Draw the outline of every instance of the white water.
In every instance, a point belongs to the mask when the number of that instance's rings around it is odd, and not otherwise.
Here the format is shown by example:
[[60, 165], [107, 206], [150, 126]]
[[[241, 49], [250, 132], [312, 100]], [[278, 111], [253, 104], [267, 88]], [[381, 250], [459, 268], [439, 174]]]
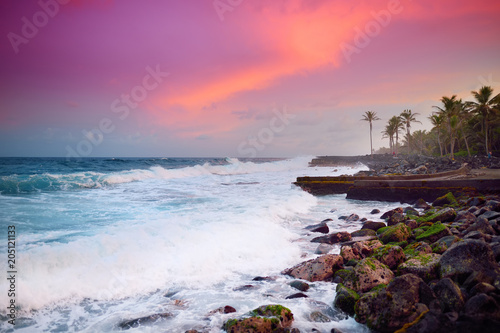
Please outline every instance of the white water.
[[[278, 303], [290, 308], [295, 315], [295, 327], [309, 330], [313, 327], [325, 332], [334, 327], [347, 329], [352, 332], [363, 332], [364, 328], [352, 319], [327, 323], [311, 323], [307, 315], [315, 309], [331, 306], [335, 295], [335, 284], [315, 282], [308, 294], [311, 298], [286, 300], [286, 296], [298, 292], [287, 285], [291, 278], [280, 275], [281, 270], [313, 257], [317, 244], [308, 242], [313, 236], [302, 228], [330, 217], [334, 220], [328, 224], [334, 230], [359, 230], [360, 224], [345, 224], [337, 217], [354, 213], [373, 219], [368, 213], [372, 208], [389, 209], [397, 205], [349, 201], [342, 195], [316, 198], [290, 184], [299, 176], [352, 174], [364, 167], [308, 168], [309, 157], [260, 164], [231, 160], [229, 165], [206, 165], [167, 170], [159, 166], [144, 170], [134, 170], [104, 174], [92, 174], [94, 182], [102, 185], [85, 190], [44, 193], [23, 197], [0, 197], [0, 203], [11, 221], [16, 221], [18, 272], [16, 305], [20, 306], [16, 328], [18, 332], [65, 331], [106, 332], [120, 329], [116, 326], [124, 320], [165, 312], [175, 314], [171, 318], [130, 330], [130, 332], [181, 332], [194, 328], [218, 333], [224, 321], [265, 304]], [[229, 304], [237, 309], [236, 314], [206, 316], [209, 311]], [[66, 177], [66, 182], [76, 182], [89, 175], [76, 173]], [[276, 281], [253, 282], [252, 277], [259, 276], [276, 276]], [[6, 296], [7, 282], [4, 277], [0, 282], [0, 291]], [[9, 299], [1, 297], [0, 308], [5, 309]], [[13, 327], [3, 320], [0, 329], [5, 330]], [[247, 290], [234, 290], [250, 283], [254, 287]]]

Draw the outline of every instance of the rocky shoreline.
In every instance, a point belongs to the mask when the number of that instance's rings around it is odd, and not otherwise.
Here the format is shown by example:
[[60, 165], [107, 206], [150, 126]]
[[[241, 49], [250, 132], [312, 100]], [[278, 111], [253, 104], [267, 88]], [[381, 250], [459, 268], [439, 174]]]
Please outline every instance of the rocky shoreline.
[[[319, 244], [316, 253], [318, 257], [301, 263], [281, 272], [296, 279], [293, 283], [300, 292], [295, 297], [307, 297], [308, 282], [323, 281], [336, 284], [336, 296], [331, 306], [365, 325], [375, 332], [447, 333], [460, 332], [497, 332], [500, 326], [500, 196], [494, 195], [456, 198], [449, 193], [437, 199], [430, 205], [421, 199], [413, 206], [399, 207], [380, 215], [386, 222], [375, 222], [365, 218], [360, 220], [363, 224], [361, 229], [352, 233], [344, 232], [329, 233], [328, 220], [306, 227], [312, 232], [326, 234], [310, 240]], [[263, 317], [254, 314], [227, 321], [223, 328], [228, 332], [301, 332], [293, 327], [293, 315], [288, 308], [280, 308], [280, 312], [276, 311]], [[431, 159], [422, 164], [422, 160], [397, 162], [391, 165], [379, 160], [373, 163], [366, 163], [370, 168], [369, 175], [404, 174], [418, 170], [427, 172], [440, 172], [458, 169], [464, 161], [440, 159]], [[477, 158], [467, 160], [474, 168], [495, 167], [498, 161]], [[340, 254], [330, 254], [333, 244], [340, 244]], [[359, 215], [343, 216], [348, 221], [359, 221]], [[373, 214], [381, 213], [375, 208]], [[332, 328], [331, 332], [342, 332]], [[312, 327], [311, 332], [319, 332]]]

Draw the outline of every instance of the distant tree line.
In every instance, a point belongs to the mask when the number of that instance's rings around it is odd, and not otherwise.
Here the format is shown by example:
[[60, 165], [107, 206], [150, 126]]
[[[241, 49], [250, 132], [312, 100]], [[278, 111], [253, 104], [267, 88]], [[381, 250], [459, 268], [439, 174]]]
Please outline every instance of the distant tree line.
[[[404, 110], [401, 114], [390, 118], [382, 132], [384, 138], [389, 139], [389, 148], [380, 148], [376, 153], [407, 154], [419, 154], [435, 156], [447, 156], [451, 158], [458, 156], [468, 156], [480, 154], [488, 154], [492, 151], [500, 151], [500, 94], [494, 95], [493, 90], [490, 86], [483, 86], [477, 91], [471, 91], [474, 101], [463, 101], [455, 95], [442, 97], [440, 101], [441, 105], [433, 106], [434, 111], [428, 118], [433, 126], [430, 131], [422, 130], [411, 132], [412, 123], [422, 123], [415, 118], [418, 114], [409, 109]], [[366, 111], [361, 120], [369, 122], [370, 126], [370, 150], [373, 155], [372, 136], [372, 122], [380, 119], [375, 111]]]

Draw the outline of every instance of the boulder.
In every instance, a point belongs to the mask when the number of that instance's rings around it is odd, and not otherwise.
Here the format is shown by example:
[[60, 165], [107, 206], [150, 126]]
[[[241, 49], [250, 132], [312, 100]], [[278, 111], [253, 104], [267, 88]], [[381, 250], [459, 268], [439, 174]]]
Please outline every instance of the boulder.
[[293, 321], [293, 314], [289, 309], [280, 305], [265, 305], [253, 310], [247, 314], [245, 318], [237, 319], [231, 319], [225, 322], [223, 326], [224, 330], [230, 333], [253, 333], [284, 332], [292, 332], [289, 328]]
[[380, 213], [380, 210], [378, 209], [372, 209], [370, 213], [371, 214], [376, 214]]
[[344, 242], [351, 240], [352, 238], [351, 234], [347, 232], [339, 232], [331, 234], [314, 238], [310, 241], [313, 242], [319, 243], [334, 244]]
[[305, 280], [312, 282], [317, 281], [326, 281], [331, 279], [335, 271], [342, 268], [343, 264], [343, 259], [340, 255], [332, 254], [326, 254], [314, 259], [309, 260], [305, 262], [299, 264], [291, 268], [284, 270], [281, 274], [289, 275], [295, 278]]
[[346, 287], [341, 283], [336, 286], [336, 294], [334, 302], [334, 306], [338, 308], [346, 313], [351, 316], [355, 314], [354, 309], [355, 304], [360, 298], [359, 294], [353, 290]]
[[290, 282], [289, 285], [294, 288], [301, 291], [306, 291], [310, 288], [309, 284], [308, 284], [305, 282], [297, 280]]
[[430, 216], [430, 217], [424, 220], [427, 222], [449, 222], [454, 221], [457, 215], [457, 213], [454, 208], [448, 207], [443, 209], [442, 209]]
[[169, 313], [157, 313], [159, 314], [155, 314], [142, 317], [130, 320], [128, 320], [121, 322], [118, 326], [123, 330], [139, 327], [139, 326], [147, 324], [151, 324], [158, 321], [159, 320], [169, 318], [173, 316], [173, 314]]
[[393, 332], [401, 328], [406, 324], [414, 322], [420, 316], [429, 310], [427, 306], [420, 302], [420, 291], [423, 281], [418, 277], [412, 274], [407, 274], [395, 278], [385, 287], [372, 291], [361, 296], [355, 306], [356, 320], [361, 323], [366, 324], [369, 328], [379, 332]]
[[449, 247], [460, 240], [460, 238], [454, 235], [450, 235], [452, 236], [447, 236], [439, 239], [439, 240], [434, 243], [431, 244], [431, 248], [433, 253], [443, 254]]
[[352, 248], [359, 253], [363, 257], [367, 257], [373, 254], [375, 250], [384, 245], [377, 239], [374, 240], [360, 241], [353, 244]]
[[329, 233], [329, 228], [326, 222], [321, 222], [321, 223], [305, 227], [306, 230], [310, 230], [312, 232], [317, 232], [327, 234]]
[[404, 252], [407, 260], [424, 254], [428, 254], [432, 253], [432, 249], [429, 244], [428, 244], [424, 242], [414, 242], [404, 248]]
[[377, 249], [373, 255], [374, 258], [378, 260], [383, 264], [387, 266], [392, 270], [398, 267], [405, 259], [405, 255], [403, 250], [400, 246], [394, 245], [386, 245]]
[[500, 212], [492, 211], [486, 211], [481, 215], [477, 218], [484, 218], [488, 220], [491, 220], [500, 218]]
[[386, 224], [383, 222], [379, 222], [367, 221], [367, 222], [363, 224], [362, 229], [370, 229], [376, 231], [381, 228], [384, 227], [386, 227]]
[[417, 236], [416, 239], [418, 241], [424, 241], [429, 243], [433, 243], [444, 237], [453, 235], [451, 233], [451, 232], [448, 227], [439, 222], [436, 222], [429, 228], [423, 233]]
[[500, 201], [496, 200], [490, 200], [486, 202], [485, 205], [487, 207], [492, 211], [500, 212]]
[[372, 236], [376, 236], [376, 231], [369, 229], [362, 229], [351, 233], [351, 237], [359, 237]]
[[388, 218], [386, 219], [387, 223], [388, 226], [392, 226], [402, 222], [405, 220], [404, 214], [402, 213], [397, 212], [393, 214]]
[[[495, 260], [494, 254], [490, 246], [486, 242], [471, 239], [458, 242], [452, 245], [448, 250], [444, 252], [440, 260], [440, 276], [444, 278], [448, 277], [460, 281], [464, 281], [472, 272], [480, 272], [494, 280], [500, 273], [500, 267]], [[482, 281], [485, 282], [491, 283], [491, 281]]]
[[422, 209], [426, 210], [430, 208], [430, 205], [424, 200], [420, 198], [420, 199], [417, 200], [413, 207], [417, 209]]
[[461, 290], [458, 285], [448, 278], [442, 279], [432, 287], [432, 289], [440, 303], [441, 309], [444, 312], [460, 312], [464, 306], [465, 300]]
[[348, 216], [345, 220], [347, 222], [351, 222], [358, 221], [359, 219], [359, 215], [355, 214], [352, 214]]
[[319, 244], [314, 253], [317, 254], [326, 254], [330, 252], [333, 248], [333, 246], [329, 244], [324, 243], [320, 243], [322, 244]]
[[484, 234], [495, 235], [496, 233], [495, 231], [487, 219], [483, 217], [479, 217], [474, 224], [470, 225], [464, 232], [464, 234], [466, 234], [474, 231], [478, 231], [484, 233]]
[[362, 259], [362, 255], [356, 250], [353, 249], [352, 246], [348, 245], [345, 245], [341, 247], [340, 254], [344, 260], [344, 262], [347, 262], [354, 259], [354, 260], [358, 260]]
[[352, 289], [358, 292], [365, 292], [381, 284], [386, 284], [390, 282], [394, 276], [394, 273], [385, 265], [373, 258], [365, 258], [358, 262], [352, 271], [344, 276], [344, 284], [347, 288]]
[[392, 210], [386, 212], [379, 218], [383, 219], [387, 219], [390, 218], [393, 214], [398, 213], [403, 214], [403, 208], [401, 207], [399, 207]]
[[398, 266], [398, 274], [407, 274], [411, 273], [419, 277], [425, 281], [430, 281], [437, 278], [438, 276], [439, 258], [440, 260], [441, 255], [433, 253], [428, 254], [424, 254], [416, 256], [410, 259]]
[[436, 198], [432, 204], [433, 207], [448, 205], [456, 205], [457, 203], [457, 201], [453, 194], [450, 192], [449, 192], [443, 196]]
[[481, 293], [472, 297], [466, 302], [464, 311], [465, 315], [478, 321], [480, 320], [491, 319], [499, 321], [500, 319], [500, 307], [497, 301], [492, 297], [483, 293]]
[[392, 242], [401, 242], [406, 240], [410, 237], [411, 233], [411, 229], [404, 224], [400, 223], [393, 226], [387, 226], [389, 227], [382, 228], [377, 231], [378, 237], [381, 242], [385, 244]]

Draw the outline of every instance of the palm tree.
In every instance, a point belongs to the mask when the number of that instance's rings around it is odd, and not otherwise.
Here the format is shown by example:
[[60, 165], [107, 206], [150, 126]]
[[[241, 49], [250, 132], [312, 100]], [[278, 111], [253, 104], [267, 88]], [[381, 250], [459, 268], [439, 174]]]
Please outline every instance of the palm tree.
[[489, 86], [482, 86], [478, 92], [474, 91], [470, 91], [476, 101], [468, 102], [467, 105], [471, 111], [475, 113], [482, 118], [482, 126], [485, 136], [485, 150], [487, 155], [489, 152], [489, 124], [491, 116], [498, 112], [498, 109], [500, 105], [500, 93], [493, 97], [493, 89]]
[[412, 122], [416, 122], [421, 123], [421, 122], [416, 120], [415, 116], [420, 114], [418, 113], [412, 113], [412, 109], [405, 109], [400, 115], [400, 117], [406, 127], [408, 142], [408, 156], [411, 152], [411, 139], [410, 130], [411, 124]]
[[382, 138], [389, 138], [389, 148], [391, 152], [394, 152], [393, 148], [394, 142], [395, 129], [392, 125], [388, 123], [385, 128], [384, 131], [380, 132], [384, 135], [383, 136]]
[[394, 151], [397, 156], [398, 153], [398, 145], [399, 135], [400, 131], [404, 129], [404, 125], [402, 120], [401, 118], [397, 116], [393, 116], [393, 117], [389, 119], [389, 125], [394, 133], [396, 138], [394, 147], [396, 147]]
[[376, 112], [372, 111], [366, 111], [361, 120], [366, 121], [368, 121], [370, 126], [370, 144], [371, 150], [370, 148], [371, 156], [373, 158], [372, 136], [372, 122], [378, 120], [380, 120], [381, 119], [377, 117]]
[[432, 115], [428, 117], [434, 127], [435, 128], [436, 128], [437, 135], [437, 139], [440, 151], [440, 155], [441, 157], [443, 156], [443, 152], [442, 145], [440, 140], [440, 136], [441, 128], [443, 124], [443, 115], [439, 114], [432, 114]]
[[458, 118], [458, 114], [462, 101], [456, 99], [457, 95], [450, 97], [443, 96], [440, 100], [444, 107], [432, 106], [438, 110], [437, 113], [441, 115], [446, 119], [446, 123], [448, 128], [448, 132], [450, 140], [450, 154], [452, 159], [454, 159], [454, 154], [455, 134], [457, 130], [459, 123]]

